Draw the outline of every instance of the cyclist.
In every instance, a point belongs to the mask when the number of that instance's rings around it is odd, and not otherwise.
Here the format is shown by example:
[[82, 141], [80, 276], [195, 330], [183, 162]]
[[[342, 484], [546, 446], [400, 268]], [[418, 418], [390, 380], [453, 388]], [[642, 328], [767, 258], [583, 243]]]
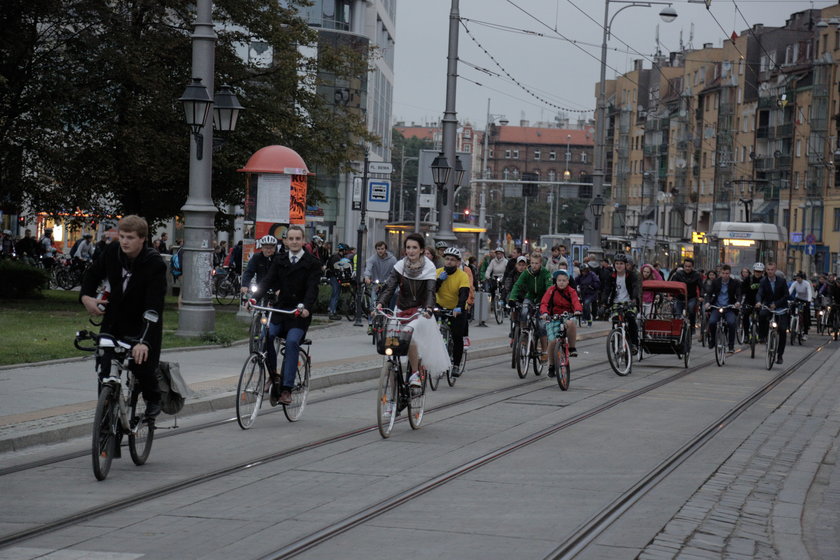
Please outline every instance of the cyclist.
[[85, 233], [73, 256], [74, 261], [80, 261], [84, 265], [88, 263], [92, 260], [94, 251], [94, 246], [92, 242], [92, 234]]
[[580, 276], [578, 278], [577, 287], [583, 307], [583, 318], [591, 328], [597, 312], [597, 301], [601, 286], [599, 275], [597, 271], [600, 267], [597, 260], [592, 259], [582, 267]]
[[830, 313], [826, 320], [826, 324], [831, 328], [835, 317], [840, 311], [840, 276], [835, 276], [830, 274], [828, 277], [828, 282], [827, 295], [829, 298], [829, 304], [831, 307]]
[[[135, 215], [123, 216], [118, 225], [118, 243], [111, 243], [86, 271], [82, 282], [80, 301], [89, 313], [96, 316], [103, 316], [100, 333], [107, 333], [118, 339], [141, 336], [146, 326], [143, 316], [146, 311], [155, 310], [161, 319], [156, 323], [149, 324], [145, 341], [132, 347], [133, 364], [131, 368], [140, 385], [146, 405], [145, 415], [151, 422], [161, 412], [160, 391], [155, 373], [159, 360], [162, 344], [162, 329], [164, 300], [167, 288], [167, 267], [159, 253], [145, 244], [148, 234], [148, 225], [145, 219]], [[107, 281], [110, 293], [107, 301], [97, 300], [97, 289], [103, 281]], [[107, 377], [110, 359], [101, 359], [100, 377]]]
[[810, 311], [811, 303], [814, 299], [814, 293], [812, 285], [805, 277], [805, 273], [800, 271], [795, 276], [795, 281], [789, 286], [789, 294], [794, 301], [801, 306], [802, 311], [804, 335], [802, 340], [806, 342], [811, 320]]
[[492, 293], [496, 290], [496, 277], [504, 278], [508, 263], [508, 259], [505, 257], [503, 248], [500, 246], [495, 248], [494, 256], [487, 265], [484, 275], [486, 291]]
[[444, 252], [448, 247], [448, 242], [441, 240], [435, 243], [435, 250], [432, 252], [434, 256], [433, 261], [436, 267], [439, 268], [443, 266], [444, 256]]
[[[728, 352], [734, 352], [737, 321], [737, 311], [740, 307], [741, 289], [741, 281], [731, 277], [731, 266], [724, 263], [721, 267], [720, 277], [715, 279], [712, 283], [711, 289], [708, 295], [709, 299], [706, 305], [707, 310], [710, 306], [721, 307], [733, 305], [736, 309], [728, 309], [723, 318], [729, 327], [728, 336]], [[718, 309], [714, 309], [711, 313], [709, 322], [710, 348], [715, 348], [715, 336], [718, 322], [721, 318], [721, 314]]]
[[[276, 307], [286, 310], [294, 309], [301, 303], [303, 308], [298, 316], [278, 313], [272, 314], [267, 343], [266, 361], [272, 388], [270, 399], [271, 405], [291, 403], [291, 391], [295, 380], [301, 341], [305, 338], [311, 319], [311, 312], [317, 299], [321, 268], [320, 261], [310, 253], [303, 250], [304, 240], [304, 229], [297, 225], [291, 225], [286, 232], [286, 243], [287, 251], [275, 257], [266, 275], [260, 281], [254, 296], [256, 299], [268, 289], [273, 289], [276, 295]], [[278, 377], [276, 349], [273, 340], [279, 336], [285, 339], [286, 343], [282, 367], [282, 379]]]
[[[784, 277], [777, 274], [775, 262], [767, 262], [766, 267], [766, 277], [761, 280], [757, 298], [756, 306], [767, 305], [771, 310], [762, 309], [760, 314], [759, 329], [760, 342], [765, 344], [769, 328], [769, 322], [772, 309], [788, 309], [788, 299], [789, 293]], [[789, 324], [789, 314], [785, 313], [777, 316], [779, 335], [779, 342], [776, 363], [782, 364], [786, 340], [787, 329]]]
[[342, 318], [336, 314], [341, 287], [340, 284], [343, 281], [348, 281], [352, 275], [352, 266], [349, 259], [345, 256], [350, 247], [343, 243], [338, 243], [337, 252], [330, 257], [327, 263], [326, 270], [326, 275], [329, 280], [331, 288], [331, 295], [328, 307], [329, 317], [332, 320], [338, 320]]
[[622, 303], [631, 304], [624, 316], [627, 322], [627, 331], [632, 353], [635, 353], [638, 346], [638, 327], [636, 319], [636, 314], [639, 308], [641, 283], [636, 275], [627, 271], [628, 257], [622, 253], [617, 253], [613, 260], [614, 271], [610, 279], [607, 301], [607, 306], [610, 307], [615, 304]]
[[242, 276], [241, 287], [241, 293], [247, 293], [253, 280], [257, 285], [266, 276], [277, 254], [277, 239], [271, 235], [265, 235], [257, 241], [260, 252], [254, 255], [249, 261], [246, 269]]
[[452, 311], [452, 317], [450, 321], [450, 329], [452, 336], [453, 347], [451, 359], [453, 366], [452, 375], [457, 378], [461, 373], [459, 367], [461, 363], [463, 354], [465, 333], [467, 322], [466, 306], [470, 293], [470, 282], [468, 276], [461, 267], [461, 251], [454, 247], [448, 247], [444, 252], [444, 266], [436, 270], [437, 277], [436, 286], [436, 302], [438, 307]]
[[[743, 306], [748, 309], [754, 308], [757, 302], [757, 293], [759, 289], [761, 280], [764, 278], [764, 264], [760, 262], [756, 262], [752, 267], [752, 272], [741, 284], [741, 293]], [[744, 313], [742, 317], [744, 333], [749, 333], [749, 313]]]
[[[380, 288], [384, 286], [397, 260], [393, 254], [387, 250], [387, 244], [383, 241], [378, 241], [375, 245], [375, 253], [367, 259], [363, 273], [363, 277], [365, 284], [369, 286], [374, 282], [378, 283]], [[394, 307], [395, 297], [389, 303], [389, 307]], [[374, 302], [374, 296], [378, 294], [372, 294], [371, 301]], [[368, 326], [369, 335], [371, 329], [369, 316], [369, 328]]]
[[[544, 294], [540, 304], [540, 312], [544, 321], [548, 321], [552, 315], [559, 315], [565, 313], [579, 315], [583, 309], [576, 291], [570, 287], [568, 270], [558, 268], [553, 274], [554, 284]], [[566, 335], [569, 347], [569, 356], [577, 357], [576, 344], [576, 324], [574, 320], [565, 322], [566, 330]], [[548, 344], [548, 354], [549, 364], [548, 377], [554, 377], [556, 373], [554, 361], [554, 348], [557, 340], [551, 340]]]
[[[421, 234], [411, 233], [405, 237], [403, 244], [404, 258], [396, 262], [385, 286], [380, 292], [376, 307], [380, 309], [389, 303], [398, 286], [397, 306], [398, 316], [408, 317], [419, 311], [427, 318], [431, 317], [431, 310], [435, 303], [436, 270], [432, 261], [424, 256], [425, 240]], [[416, 344], [413, 339], [409, 348], [409, 364], [412, 372], [408, 383], [414, 387], [422, 387], [422, 381], [419, 374], [419, 356]]]
[[682, 269], [678, 269], [675, 273], [670, 276], [671, 280], [681, 282], [685, 284], [687, 288], [687, 302], [679, 301], [676, 302], [675, 310], [678, 315], [682, 314], [683, 310], [686, 310], [693, 333], [696, 320], [696, 314], [697, 304], [703, 302], [703, 280], [701, 276], [694, 268], [694, 260], [691, 258], [684, 258]]
[[[542, 266], [542, 254], [533, 251], [530, 255], [530, 266], [519, 276], [510, 293], [509, 299], [511, 303], [521, 301], [527, 306], [534, 305], [539, 306], [543, 296], [552, 283], [550, 272]], [[537, 326], [537, 334], [540, 338], [541, 348], [540, 358], [543, 363], [547, 360], [547, 334], [544, 323], [538, 317], [536, 322]], [[528, 313], [523, 313], [519, 320], [524, 324], [529, 320]]]

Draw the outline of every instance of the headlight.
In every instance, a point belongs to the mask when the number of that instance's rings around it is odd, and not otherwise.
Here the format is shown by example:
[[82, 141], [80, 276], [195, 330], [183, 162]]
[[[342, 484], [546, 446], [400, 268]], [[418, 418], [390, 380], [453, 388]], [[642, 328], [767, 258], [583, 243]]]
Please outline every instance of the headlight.
[[267, 317], [263, 316], [264, 317], [261, 317], [260, 321], [262, 325], [266, 325], [268, 322], [268, 321]]
[[249, 290], [251, 293], [255, 293], [257, 290], [257, 285], [254, 285], [252, 284], [249, 289]]
[[385, 351], [385, 355], [390, 356], [393, 354], [393, 350], [390, 348], [386, 348]]
[[776, 327], [777, 329], [777, 323], [774, 321], [771, 322], [771, 327], [775, 329]]

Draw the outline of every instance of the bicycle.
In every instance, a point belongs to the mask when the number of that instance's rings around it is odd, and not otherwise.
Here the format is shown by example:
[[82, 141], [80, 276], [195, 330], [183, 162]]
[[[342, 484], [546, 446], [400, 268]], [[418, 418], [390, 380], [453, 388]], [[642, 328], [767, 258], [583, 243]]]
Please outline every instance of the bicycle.
[[824, 312], [826, 315], [826, 334], [832, 337], [834, 341], [837, 341], [840, 336], [840, 305], [832, 303], [832, 304], [826, 306]]
[[[541, 353], [539, 349], [539, 332], [537, 320], [538, 306], [525, 303], [520, 308], [520, 323], [517, 337], [514, 342], [514, 360], [516, 364], [517, 373], [520, 379], [525, 379], [532, 364], [536, 376], [541, 375], [544, 364], [541, 358]], [[524, 321], [521, 314], [525, 314]]]
[[507, 314], [507, 309], [503, 291], [503, 277], [497, 275], [494, 279], [494, 288], [491, 294], [491, 306], [493, 310], [495, 320], [497, 324], [502, 324]]
[[702, 309], [702, 304], [698, 303], [700, 318], [700, 338], [701, 346], [705, 347], [709, 346], [710, 348], [711, 342], [708, 330], [709, 314], [708, 310]]
[[606, 348], [608, 359], [613, 370], [618, 376], [625, 376], [631, 373], [632, 367], [632, 357], [633, 353], [629, 342], [627, 338], [627, 324], [626, 313], [629, 311], [635, 311], [635, 306], [629, 303], [619, 303], [613, 305], [610, 315], [610, 320], [612, 324], [610, 333], [607, 338]]
[[[272, 390], [271, 384], [267, 378], [267, 349], [268, 333], [272, 314], [277, 313], [298, 316], [303, 308], [302, 303], [295, 310], [284, 310], [256, 304], [255, 300], [249, 300], [249, 305], [261, 326], [256, 343], [257, 351], [251, 352], [243, 365], [238, 381], [236, 403], [237, 421], [242, 430], [252, 427], [257, 417], [266, 393]], [[301, 342], [294, 385], [291, 391], [292, 400], [291, 404], [283, 404], [283, 412], [289, 422], [296, 422], [302, 415], [310, 387], [311, 361], [310, 348], [312, 341], [305, 337]], [[285, 340], [278, 337], [275, 341], [278, 356], [285, 356]]]
[[759, 339], [758, 328], [759, 319], [758, 317], [758, 313], [754, 305], [751, 305], [749, 310], [748, 331], [745, 335], [750, 346], [750, 355], [751, 359], [755, 359], [755, 350]]
[[508, 310], [508, 314], [511, 325], [510, 326], [510, 346], [512, 350], [511, 355], [511, 368], [516, 369], [517, 362], [516, 343], [520, 335], [521, 327], [520, 328], [519, 318], [522, 304], [516, 303]]
[[776, 361], [779, 341], [779, 323], [777, 319], [778, 316], [788, 313], [789, 309], [774, 310], [765, 305], [762, 305], [762, 309], [766, 309], [771, 312], [773, 316], [770, 321], [769, 330], [767, 341], [766, 354], [766, 366], [769, 371]]
[[[106, 333], [97, 334], [86, 330], [77, 331], [73, 346], [82, 351], [96, 352], [99, 381], [99, 393], [93, 422], [91, 456], [94, 475], [99, 482], [105, 480], [109, 472], [113, 459], [120, 456], [120, 441], [124, 435], [128, 435], [130, 456], [136, 466], [143, 465], [149, 457], [154, 437], [155, 427], [154, 420], [138, 413], [138, 404], [141, 393], [138, 381], [131, 370], [132, 359], [131, 350], [135, 345], [143, 343], [151, 323], [158, 323], [159, 315], [154, 311], [145, 311], [144, 316], [145, 328], [141, 338], [120, 340]], [[87, 340], [94, 341], [95, 347], [82, 346], [81, 342]], [[125, 382], [121, 379], [123, 372], [127, 372]]]
[[804, 317], [804, 303], [796, 299], [790, 306], [792, 310], [791, 313], [790, 324], [788, 330], [790, 334], [790, 341], [791, 345], [797, 344], [802, 345], [805, 334], [804, 329], [805, 318]]
[[386, 356], [380, 375], [377, 396], [377, 423], [379, 432], [382, 438], [389, 438], [396, 418], [403, 410], [408, 409], [409, 424], [413, 430], [419, 429], [424, 415], [425, 395], [425, 379], [431, 376], [427, 375], [421, 363], [418, 368], [422, 379], [420, 387], [409, 386], [410, 367], [404, 367], [401, 357], [408, 355], [414, 328], [408, 324], [421, 314], [418, 312], [408, 317], [398, 317], [392, 309], [377, 309], [375, 315], [385, 317], [385, 325], [377, 341], [377, 353]]
[[[459, 364], [452, 364], [446, 372], [437, 375], [431, 374], [427, 375], [431, 390], [436, 390], [442, 377], [445, 375], [449, 386], [453, 388], [459, 376], [464, 374], [467, 360], [467, 348], [463, 348], [461, 360]], [[439, 328], [451, 362], [452, 359], [454, 343], [451, 328], [451, 321], [453, 317], [453, 310], [441, 309], [434, 309], [436, 318], [438, 319]], [[455, 374], [456, 367], [459, 373], [457, 377]]]
[[240, 276], [231, 267], [223, 267], [220, 269], [216, 268], [211, 270], [211, 274], [213, 277], [214, 294], [216, 302], [221, 305], [226, 305], [232, 303], [237, 300], [240, 293], [241, 284]]
[[[719, 314], [715, 337], [715, 359], [718, 366], [721, 367], [725, 364], [726, 351], [728, 346], [729, 332], [729, 326], [726, 320], [726, 313], [735, 308], [731, 304], [724, 306], [710, 306], [708, 311], [717, 310]], [[711, 336], [709, 333], [709, 340], [711, 340]]]
[[564, 313], [559, 315], [552, 315], [547, 326], [549, 340], [555, 340], [554, 353], [554, 362], [556, 377], [559, 386], [562, 391], [567, 391], [570, 383], [570, 371], [569, 348], [568, 339], [566, 333], [565, 321], [574, 316], [568, 313]]

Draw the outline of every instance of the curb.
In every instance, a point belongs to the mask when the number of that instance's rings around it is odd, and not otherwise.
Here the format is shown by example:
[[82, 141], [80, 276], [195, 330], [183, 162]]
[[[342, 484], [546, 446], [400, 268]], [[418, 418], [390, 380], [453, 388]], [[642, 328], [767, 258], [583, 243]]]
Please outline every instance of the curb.
[[[0, 439], [0, 453], [18, 451], [35, 446], [62, 443], [72, 439], [90, 436], [91, 418], [86, 419], [27, 433], [18, 434], [6, 439]], [[231, 410], [234, 406], [235, 392], [229, 391], [192, 400], [187, 400], [182, 410], [177, 416], [182, 418], [198, 414]], [[381, 370], [381, 365], [350, 371], [334, 373], [312, 378], [310, 389], [312, 390], [377, 379]], [[470, 360], [500, 356], [509, 353], [511, 349], [508, 343], [470, 350]], [[578, 340], [585, 340], [602, 336], [608, 331], [579, 334]]]

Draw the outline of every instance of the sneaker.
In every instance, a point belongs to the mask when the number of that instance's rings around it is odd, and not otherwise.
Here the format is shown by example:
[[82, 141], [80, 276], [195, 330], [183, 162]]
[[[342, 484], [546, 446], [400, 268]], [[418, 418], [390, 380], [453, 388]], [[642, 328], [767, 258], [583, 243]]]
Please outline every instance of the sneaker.
[[451, 372], [451, 376], [454, 378], [460, 377], [461, 373], [460, 367], [458, 366], [452, 366]]
[[577, 357], [578, 355], [576, 348], [570, 348], [569, 351], [569, 356], [572, 357]]
[[590, 319], [587, 323], [588, 328], [589, 327], [592, 327], [593, 323], [592, 319], [591, 321]]
[[464, 337], [463, 340], [463, 346], [464, 348], [468, 348], [471, 346], [471, 342], [469, 337]]
[[782, 363], [783, 365], [783, 360], [782, 356], [778, 356], [776, 360], [776, 363], [781, 365]]
[[373, 329], [371, 325], [369, 325], [367, 329], [367, 335], [372, 335], [373, 333]]
[[422, 385], [421, 379], [419, 373], [417, 372], [413, 372], [409, 379], [409, 386], [414, 387], [421, 387]]
[[807, 334], [803, 334], [801, 339], [803, 342], [807, 341], [808, 337], [807, 339]]
[[393, 415], [395, 406], [393, 402], [387, 402], [384, 409], [382, 414], [384, 418], [389, 418]]
[[728, 353], [734, 353], [735, 349], [734, 350], [734, 346], [729, 346], [728, 349]]
[[539, 357], [540, 362], [543, 363], [547, 363], [548, 359], [548, 356], [546, 352], [540, 352]]
[[287, 389], [283, 389], [280, 393], [278, 400], [279, 403], [285, 405], [289, 405], [292, 403], [291, 392]]
[[556, 376], [556, 372], [555, 367], [554, 365], [550, 365], [548, 369], [548, 374], [546, 375], [550, 378], [552, 378]]

